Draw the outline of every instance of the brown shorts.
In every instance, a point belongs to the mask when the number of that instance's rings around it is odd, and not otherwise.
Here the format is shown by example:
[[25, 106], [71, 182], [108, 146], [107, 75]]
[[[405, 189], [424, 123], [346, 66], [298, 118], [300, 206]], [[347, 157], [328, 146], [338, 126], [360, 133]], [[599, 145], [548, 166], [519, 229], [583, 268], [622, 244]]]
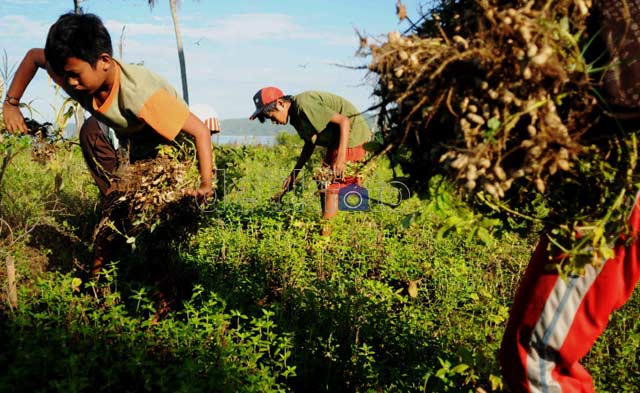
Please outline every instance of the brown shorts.
[[84, 121], [79, 136], [81, 149], [86, 163], [93, 178], [100, 191], [103, 196], [107, 195], [111, 184], [111, 181], [119, 164], [124, 160], [132, 162], [143, 159], [153, 158], [157, 151], [156, 147], [169, 142], [152, 129], [149, 126], [139, 133], [122, 142], [128, 154], [118, 154], [118, 153], [108, 138], [98, 122], [93, 116]]
[[[362, 144], [358, 146], [347, 148], [346, 157], [346, 162], [357, 162], [362, 161], [365, 157], [367, 153]], [[324, 163], [330, 166], [335, 163], [337, 159], [338, 151], [338, 147], [328, 147], [324, 160]]]

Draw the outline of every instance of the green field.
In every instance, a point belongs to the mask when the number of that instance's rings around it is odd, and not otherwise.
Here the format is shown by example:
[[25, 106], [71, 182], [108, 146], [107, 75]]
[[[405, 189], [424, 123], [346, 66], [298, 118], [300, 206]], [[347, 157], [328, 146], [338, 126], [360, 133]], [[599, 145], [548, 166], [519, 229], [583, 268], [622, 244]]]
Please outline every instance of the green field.
[[[6, 295], [7, 279], [3, 262], [0, 313], [0, 392], [473, 392], [502, 390], [497, 354], [513, 293], [534, 246], [536, 237], [524, 238], [495, 225], [489, 226], [458, 203], [445, 184], [433, 185], [430, 196], [411, 196], [395, 207], [394, 173], [384, 159], [379, 162], [374, 176], [365, 184], [374, 200], [369, 211], [339, 213], [330, 237], [320, 237], [320, 210], [314, 182], [306, 171], [303, 183], [278, 205], [269, 200], [293, 165], [301, 147], [296, 137], [283, 135], [275, 147], [216, 147], [219, 186], [216, 201], [187, 225], [164, 227], [138, 240], [135, 250], [120, 241], [116, 259], [98, 283], [84, 281], [91, 258], [92, 233], [100, 213], [100, 201], [77, 146], [70, 143], [53, 151], [42, 164], [35, 161], [28, 144], [7, 164], [0, 183], [0, 261], [12, 256], [17, 267], [18, 309], [11, 309]], [[599, 392], [636, 392], [640, 383], [640, 298], [637, 294], [616, 314], [584, 363], [593, 376]], [[5, 138], [2, 152], [5, 158], [20, 150], [19, 143]], [[169, 306], [158, 319], [160, 298]], [[311, 165], [320, 161], [318, 152]]]

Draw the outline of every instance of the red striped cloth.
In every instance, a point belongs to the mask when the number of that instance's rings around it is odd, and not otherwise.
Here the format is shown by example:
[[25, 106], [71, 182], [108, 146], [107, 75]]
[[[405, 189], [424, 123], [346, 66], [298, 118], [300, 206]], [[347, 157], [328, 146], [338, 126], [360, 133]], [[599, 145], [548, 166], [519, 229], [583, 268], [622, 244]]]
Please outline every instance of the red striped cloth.
[[564, 392], [595, 393], [591, 376], [580, 362], [605, 329], [611, 313], [623, 305], [631, 295], [640, 276], [640, 202], [637, 200], [629, 219], [633, 240], [627, 245], [622, 241], [615, 246], [615, 256], [599, 267], [587, 266], [582, 276], [569, 276], [566, 281], [553, 270], [548, 270], [549, 260], [547, 249], [548, 238], [542, 238], [530, 262], [516, 295], [501, 347], [501, 364], [504, 377], [513, 393]]
[[211, 117], [204, 119], [204, 123], [210, 130], [212, 134], [215, 134], [220, 132], [221, 131], [220, 122], [218, 118], [216, 117]]

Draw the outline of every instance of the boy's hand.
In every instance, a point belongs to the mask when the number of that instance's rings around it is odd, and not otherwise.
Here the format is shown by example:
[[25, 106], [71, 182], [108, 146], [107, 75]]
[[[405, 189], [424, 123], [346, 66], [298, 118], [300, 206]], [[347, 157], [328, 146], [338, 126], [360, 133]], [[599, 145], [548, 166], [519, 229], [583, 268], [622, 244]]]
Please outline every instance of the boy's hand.
[[9, 104], [6, 101], [3, 105], [3, 115], [5, 127], [9, 132], [14, 133], [20, 133], [25, 134], [28, 130], [21, 112], [18, 106]]
[[194, 190], [187, 190], [185, 193], [196, 198], [199, 203], [206, 203], [208, 198], [213, 196], [213, 191], [211, 182], [202, 181], [198, 189]]

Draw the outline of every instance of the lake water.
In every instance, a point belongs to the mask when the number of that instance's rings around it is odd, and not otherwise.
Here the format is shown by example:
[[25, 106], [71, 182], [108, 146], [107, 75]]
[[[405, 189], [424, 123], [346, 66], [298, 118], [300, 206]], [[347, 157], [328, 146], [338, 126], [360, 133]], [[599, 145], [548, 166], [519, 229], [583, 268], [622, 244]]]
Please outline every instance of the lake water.
[[212, 137], [212, 143], [218, 145], [227, 145], [231, 144], [244, 145], [264, 145], [271, 146], [275, 145], [276, 141], [276, 136], [263, 136], [241, 135], [223, 135], [217, 134]]
[[[276, 136], [268, 136], [260, 135], [262, 136], [250, 135], [225, 135], [224, 132], [221, 134], [216, 134], [212, 136], [212, 143], [218, 145], [228, 145], [232, 144], [243, 145], [261, 145], [272, 146], [276, 144]], [[75, 124], [70, 123], [65, 130], [65, 138], [69, 139], [73, 137], [75, 132]]]

